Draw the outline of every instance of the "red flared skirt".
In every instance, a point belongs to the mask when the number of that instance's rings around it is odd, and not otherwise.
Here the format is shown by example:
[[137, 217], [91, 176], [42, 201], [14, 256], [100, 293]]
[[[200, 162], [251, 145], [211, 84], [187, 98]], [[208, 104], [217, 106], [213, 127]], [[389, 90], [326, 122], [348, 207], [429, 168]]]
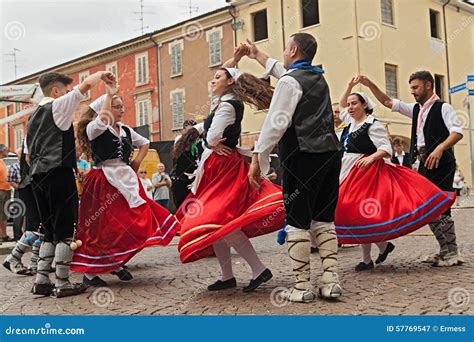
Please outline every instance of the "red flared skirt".
[[412, 232], [437, 218], [451, 206], [455, 199], [455, 193], [443, 191], [417, 172], [403, 166], [388, 164], [381, 159], [366, 168], [359, 168], [355, 166], [341, 185], [335, 216], [335, 222], [339, 243], [348, 244], [355, 244], [379, 242], [394, 239]]
[[176, 215], [181, 222], [180, 240], [178, 245], [181, 261], [185, 263], [194, 261], [213, 254], [212, 244], [223, 237], [236, 230], [240, 229], [250, 238], [270, 233], [283, 227], [285, 220], [285, 213], [281, 187], [262, 178], [260, 189], [257, 191], [250, 187], [248, 179], [249, 164], [236, 150], [229, 156], [220, 156], [214, 153], [205, 161], [202, 178], [195, 196], [192, 192], [178, 209]]
[[102, 170], [94, 169], [87, 174], [84, 184], [84, 190], [79, 209], [79, 216], [76, 239], [82, 240], [82, 246], [75, 251], [71, 265], [71, 270], [84, 273], [108, 273], [122, 266], [144, 247], [158, 245], [168, 245], [180, 228], [177, 219], [165, 209], [147, 197], [145, 192], [139, 181], [140, 195], [146, 202], [138, 207], [130, 208], [127, 201], [119, 191], [108, 182]]

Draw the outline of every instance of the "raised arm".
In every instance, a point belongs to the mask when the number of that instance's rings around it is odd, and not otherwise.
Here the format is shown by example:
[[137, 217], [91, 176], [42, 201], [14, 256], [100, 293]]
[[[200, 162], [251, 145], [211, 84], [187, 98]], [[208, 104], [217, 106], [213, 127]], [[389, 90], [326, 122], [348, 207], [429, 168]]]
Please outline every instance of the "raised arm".
[[222, 67], [227, 68], [233, 68], [237, 67], [238, 62], [240, 61], [242, 57], [249, 54], [250, 53], [250, 49], [248, 45], [241, 43], [240, 45], [234, 48], [234, 53], [233, 57], [225, 62], [222, 66]]
[[347, 100], [349, 96], [352, 92], [353, 87], [359, 83], [360, 83], [360, 79], [357, 75], [357, 77], [353, 77], [348, 84], [348, 85], [339, 102], [339, 106], [341, 111], [343, 110], [343, 108], [347, 107]]
[[386, 108], [392, 109], [393, 105], [393, 102], [391, 98], [381, 90], [378, 86], [365, 76], [361, 75], [357, 76], [359, 77], [360, 83], [369, 88], [378, 101], [383, 104]]

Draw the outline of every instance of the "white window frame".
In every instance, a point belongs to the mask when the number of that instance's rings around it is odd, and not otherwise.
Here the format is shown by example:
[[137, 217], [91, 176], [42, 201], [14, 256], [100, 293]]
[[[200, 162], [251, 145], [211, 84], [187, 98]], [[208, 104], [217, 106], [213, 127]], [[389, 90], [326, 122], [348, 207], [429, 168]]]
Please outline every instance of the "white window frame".
[[14, 144], [15, 152], [18, 148], [22, 147], [24, 136], [24, 127], [23, 123], [12, 126], [14, 129]]
[[[178, 130], [182, 129], [183, 121], [184, 123], [185, 105], [185, 89], [183, 88], [179, 88], [181, 89], [176, 89], [170, 92], [170, 104], [171, 108], [172, 126], [172, 130]], [[180, 93], [182, 97], [181, 108], [180, 108], [176, 108], [174, 104], [175, 99]], [[178, 112], [179, 109], [182, 111]]]
[[[88, 70], [80, 73], [79, 74], [79, 84], [83, 82], [86, 78], [90, 76], [90, 72]], [[82, 101], [90, 99], [90, 90], [85, 94], [86, 97]]]
[[[141, 126], [148, 125], [151, 129], [152, 117], [152, 112], [151, 97], [140, 97], [135, 100], [136, 112], [136, 127]], [[146, 110], [146, 120], [141, 120], [145, 117], [142, 116], [143, 112], [143, 110]]]
[[148, 51], [138, 54], [135, 55], [135, 64], [136, 84], [137, 86], [147, 84], [149, 83], [149, 64]]
[[118, 64], [116, 60], [115, 62], [113, 62], [106, 64], [106, 70], [112, 72], [114, 75], [117, 82], [119, 77], [118, 72]]
[[[206, 40], [208, 44], [209, 62], [209, 67], [213, 67], [218, 66], [222, 64], [222, 44], [221, 42], [223, 38], [223, 31], [221, 26], [207, 31], [206, 34]], [[215, 36], [218, 35], [218, 39], [215, 41], [211, 41], [211, 36]]]
[[[171, 78], [175, 77], [180, 76], [182, 75], [183, 63], [183, 54], [182, 52], [184, 48], [184, 41], [185, 40], [181, 39], [180, 40], [176, 40], [168, 45], [169, 52], [170, 56], [171, 74]], [[174, 59], [178, 57], [178, 61]]]

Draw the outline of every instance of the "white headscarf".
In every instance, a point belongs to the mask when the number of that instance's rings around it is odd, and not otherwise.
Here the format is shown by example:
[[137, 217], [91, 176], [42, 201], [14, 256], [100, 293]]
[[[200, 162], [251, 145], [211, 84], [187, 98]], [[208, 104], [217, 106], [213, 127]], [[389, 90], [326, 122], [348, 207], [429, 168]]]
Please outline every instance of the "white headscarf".
[[359, 95], [364, 99], [367, 104], [367, 108], [370, 110], [374, 109], [374, 108], [376, 105], [374, 101], [366, 94], [368, 93], [362, 92], [354, 92]]
[[234, 80], [235, 82], [238, 79], [241, 74], [240, 70], [236, 68], [225, 68], [227, 71], [231, 76]]

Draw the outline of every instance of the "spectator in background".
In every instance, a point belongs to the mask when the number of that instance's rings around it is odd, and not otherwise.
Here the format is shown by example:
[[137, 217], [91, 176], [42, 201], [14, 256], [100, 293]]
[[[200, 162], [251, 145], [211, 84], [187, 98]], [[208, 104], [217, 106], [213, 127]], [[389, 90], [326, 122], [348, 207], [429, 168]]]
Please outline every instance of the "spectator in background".
[[[14, 201], [19, 201], [19, 195], [18, 186], [21, 181], [20, 164], [19, 159], [21, 155], [21, 148], [16, 149], [16, 154], [18, 158], [18, 161], [12, 164], [8, 168], [8, 172], [7, 181], [14, 190]], [[13, 230], [14, 240], [17, 241], [20, 239], [23, 233], [22, 231], [25, 214], [25, 210], [20, 210], [20, 212], [16, 213], [13, 218]], [[21, 201], [19, 208], [24, 208], [24, 205], [21, 205]]]
[[405, 166], [405, 167], [412, 168], [412, 163], [411, 163], [409, 155], [405, 153], [403, 146], [403, 142], [401, 139], [395, 138], [392, 143], [394, 152], [391, 159], [392, 163]]
[[153, 199], [153, 191], [154, 187], [150, 179], [146, 178], [147, 174], [147, 172], [145, 168], [140, 167], [138, 171], [138, 175], [142, 185], [147, 195], [150, 199]]
[[459, 168], [459, 164], [456, 164], [456, 169], [453, 182], [453, 187], [456, 193], [456, 197], [455, 206], [459, 206], [459, 197], [461, 196], [461, 192], [464, 187], [464, 176], [462, 172]]
[[77, 167], [81, 173], [85, 175], [91, 168], [90, 163], [88, 162], [84, 153], [82, 153], [78, 159], [77, 162]]
[[337, 138], [340, 140], [343, 131], [346, 126], [344, 122], [340, 119], [340, 113], [339, 102], [338, 104], [337, 102], [332, 104], [333, 115], [334, 121], [334, 127]]
[[6, 228], [7, 224], [8, 216], [7, 210], [5, 209], [5, 205], [10, 198], [10, 184], [7, 180], [8, 170], [3, 159], [8, 156], [8, 148], [4, 144], [0, 144], [0, 242], [14, 241], [7, 235]]
[[152, 183], [155, 188], [154, 194], [153, 196], [153, 200], [165, 208], [168, 208], [168, 204], [170, 197], [171, 178], [165, 171], [165, 166], [162, 162], [157, 165], [157, 173], [152, 174]]
[[89, 163], [85, 154], [81, 153], [77, 160], [76, 168], [74, 173], [75, 177], [77, 190], [79, 198], [83, 197], [82, 196], [83, 190], [83, 185], [86, 173], [90, 171], [91, 167]]

